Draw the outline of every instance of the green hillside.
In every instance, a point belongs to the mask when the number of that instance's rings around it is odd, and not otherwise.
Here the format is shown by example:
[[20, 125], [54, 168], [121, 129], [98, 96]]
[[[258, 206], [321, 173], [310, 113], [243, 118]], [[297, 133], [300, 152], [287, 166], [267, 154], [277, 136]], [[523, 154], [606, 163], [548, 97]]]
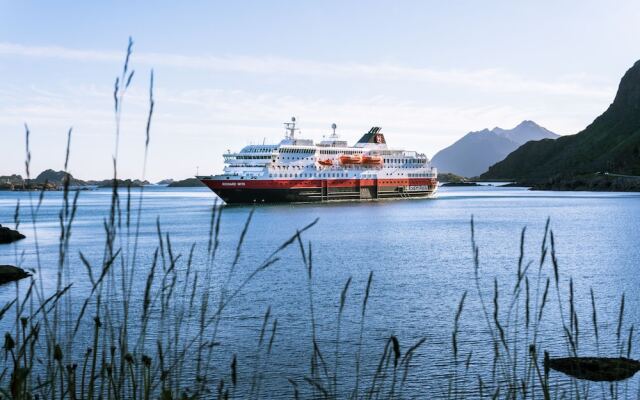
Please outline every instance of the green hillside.
[[[510, 179], [529, 184], [554, 187], [565, 184], [570, 185], [578, 179], [582, 181], [592, 179], [601, 183], [603, 178], [595, 174], [599, 172], [607, 172], [630, 175], [640, 175], [640, 60], [626, 72], [621, 81], [614, 101], [605, 112], [578, 134], [561, 137], [555, 140], [548, 139], [527, 143], [517, 149], [500, 162], [492, 166], [480, 178], [487, 179]], [[577, 185], [584, 189], [586, 185]]]

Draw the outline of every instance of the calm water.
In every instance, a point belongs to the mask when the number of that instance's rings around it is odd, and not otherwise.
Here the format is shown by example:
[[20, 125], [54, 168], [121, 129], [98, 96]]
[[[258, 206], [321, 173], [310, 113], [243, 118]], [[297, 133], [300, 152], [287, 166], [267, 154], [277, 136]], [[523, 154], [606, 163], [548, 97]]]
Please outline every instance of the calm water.
[[[314, 267], [313, 290], [320, 339], [329, 355], [333, 352], [337, 310], [341, 288], [350, 276], [353, 280], [344, 315], [343, 339], [345, 387], [349, 383], [363, 292], [369, 272], [373, 270], [374, 278], [366, 322], [367, 366], [374, 365], [388, 335], [397, 334], [404, 349], [423, 336], [427, 341], [413, 362], [409, 397], [421, 398], [443, 392], [450, 372], [452, 327], [456, 307], [463, 292], [470, 291], [462, 317], [460, 340], [464, 353], [474, 349], [473, 368], [484, 369], [493, 355], [487, 345], [485, 326], [474, 285], [469, 223], [471, 215], [475, 216], [477, 241], [480, 248], [482, 284], [490, 304], [494, 276], [505, 294], [512, 287], [516, 273], [521, 228], [527, 226], [526, 259], [537, 262], [546, 219], [550, 216], [556, 242], [564, 295], [569, 277], [574, 279], [578, 312], [585, 333], [590, 317], [589, 287], [593, 288], [597, 299], [604, 341], [613, 344], [620, 294], [627, 293], [625, 329], [640, 322], [640, 245], [640, 194], [537, 192], [516, 188], [475, 187], [471, 188], [442, 188], [438, 199], [365, 203], [261, 206], [257, 208], [244, 245], [238, 275], [248, 272], [298, 229], [319, 217], [319, 223], [303, 235], [304, 242], [312, 242]], [[266, 380], [264, 392], [272, 396], [292, 393], [285, 378], [302, 376], [307, 370], [309, 355], [309, 309], [305, 270], [297, 247], [290, 248], [279, 263], [258, 276], [229, 309], [221, 337], [221, 344], [240, 354], [241, 373], [254, 353], [262, 316], [269, 305], [278, 321], [278, 334], [269, 366], [265, 368]], [[156, 217], [171, 236], [174, 252], [186, 255], [194, 241], [198, 250], [206, 248], [213, 194], [205, 189], [148, 188], [145, 193], [140, 246], [141, 265], [147, 265], [157, 244]], [[98, 264], [104, 249], [103, 219], [107, 217], [110, 198], [109, 190], [82, 191], [71, 243], [71, 267], [77, 277], [76, 297], [87, 291], [88, 280], [78, 257], [78, 250]], [[0, 264], [16, 264], [16, 258], [23, 267], [36, 266], [33, 232], [28, 216], [29, 193], [0, 192], [0, 223], [12, 227], [15, 204], [20, 199], [22, 207], [22, 230], [29, 238], [13, 245], [0, 247]], [[59, 235], [58, 216], [62, 193], [50, 192], [45, 195], [37, 226], [44, 283], [54, 287]], [[223, 213], [221, 235], [221, 262], [230, 262], [250, 207], [227, 207]], [[542, 335], [542, 343], [555, 354], [567, 354], [559, 338], [561, 330], [552, 324]], [[0, 302], [9, 299], [14, 291], [0, 290]], [[195, 268], [205, 268], [203, 259], [195, 256]], [[589, 347], [588, 332], [582, 342]]]

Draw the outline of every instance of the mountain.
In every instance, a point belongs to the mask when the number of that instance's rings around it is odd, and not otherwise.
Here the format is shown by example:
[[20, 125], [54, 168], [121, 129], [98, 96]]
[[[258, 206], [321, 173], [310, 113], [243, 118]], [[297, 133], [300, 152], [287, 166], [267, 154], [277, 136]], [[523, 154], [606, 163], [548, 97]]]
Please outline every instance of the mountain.
[[87, 184], [83, 181], [76, 179], [70, 174], [63, 171], [55, 171], [51, 169], [47, 169], [39, 174], [34, 180], [35, 183], [40, 184], [48, 183], [56, 185], [61, 185], [64, 183], [65, 177], [68, 177], [70, 186], [83, 186]]
[[469, 133], [450, 146], [436, 153], [431, 163], [441, 171], [469, 177], [477, 176], [486, 171], [490, 166], [503, 159], [509, 154], [528, 141], [546, 139], [556, 139], [558, 135], [538, 125], [534, 121], [525, 120], [512, 129], [504, 129], [496, 127], [491, 130], [486, 129]]
[[555, 139], [559, 137], [559, 135], [541, 126], [530, 120], [524, 120], [514, 128], [509, 130], [502, 129], [498, 127], [493, 128], [492, 131], [502, 137], [506, 138], [519, 144], [520, 145], [530, 141], [535, 141], [545, 139]]
[[[513, 179], [519, 182], [544, 188], [586, 188], [616, 190], [627, 190], [630, 185], [619, 180], [625, 178], [606, 178], [594, 175], [599, 172], [605, 172], [626, 175], [640, 175], [640, 60], [624, 74], [613, 102], [607, 110], [582, 131], [574, 135], [564, 136], [556, 140], [544, 140], [526, 143], [503, 160], [494, 165], [480, 177], [484, 179]], [[637, 178], [631, 186], [640, 186]]]

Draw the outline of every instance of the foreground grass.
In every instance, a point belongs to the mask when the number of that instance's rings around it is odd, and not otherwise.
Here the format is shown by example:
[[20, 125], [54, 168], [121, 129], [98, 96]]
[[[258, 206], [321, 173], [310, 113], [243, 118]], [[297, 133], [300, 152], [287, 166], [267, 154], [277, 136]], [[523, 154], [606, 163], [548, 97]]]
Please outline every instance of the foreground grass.
[[[139, 253], [139, 244], [144, 188], [134, 195], [129, 188], [118, 188], [117, 168], [121, 117], [126, 93], [135, 74], [129, 65], [133, 47], [130, 41], [121, 73], [114, 84], [115, 135], [113, 187], [108, 215], [104, 221], [103, 253], [100, 261], [92, 260], [80, 251], [77, 255], [86, 268], [90, 289], [85, 297], [72, 296], [80, 278], [72, 274], [70, 240], [78, 207], [78, 192], [70, 192], [68, 180], [64, 184], [62, 202], [58, 217], [60, 231], [54, 291], [49, 291], [50, 282], [44, 282], [38, 238], [38, 223], [44, 192], [30, 193], [26, 211], [30, 220], [36, 255], [35, 275], [26, 285], [15, 283], [15, 297], [0, 310], [0, 318], [7, 327], [3, 348], [6, 363], [0, 370], [0, 397], [16, 399], [92, 399], [260, 398], [263, 385], [262, 366], [268, 363], [277, 330], [277, 320], [266, 310], [257, 345], [257, 360], [251, 376], [238, 380], [238, 355], [224, 353], [224, 344], [218, 341], [225, 313], [247, 285], [279, 262], [283, 252], [290, 247], [298, 247], [308, 283], [311, 357], [301, 376], [290, 378], [292, 397], [334, 398], [347, 396], [355, 398], [396, 397], [402, 393], [412, 357], [423, 341], [418, 342], [401, 353], [399, 339], [390, 336], [381, 352], [378, 368], [371, 374], [363, 372], [361, 359], [367, 305], [373, 277], [369, 277], [361, 307], [360, 337], [354, 353], [356, 360], [351, 388], [339, 378], [340, 322], [352, 279], [345, 283], [340, 299], [334, 360], [329, 361], [329, 352], [321, 348], [317, 338], [313, 296], [313, 261], [311, 244], [303, 242], [303, 235], [317, 220], [292, 233], [289, 239], [278, 245], [244, 277], [235, 279], [253, 212], [249, 213], [236, 245], [233, 261], [226, 266], [219, 260], [221, 219], [225, 207], [213, 204], [206, 243], [194, 243], [187, 255], [175, 254], [169, 234], [157, 223], [157, 245], [152, 255]], [[150, 75], [149, 102], [142, 173], [144, 181], [154, 107], [153, 70]], [[26, 177], [30, 179], [30, 131], [26, 128]], [[17, 203], [13, 221], [17, 230], [26, 207]], [[72, 133], [70, 129], [68, 135], [64, 172], [68, 169]], [[144, 293], [136, 293], [134, 282], [144, 282]], [[205, 265], [193, 266], [193, 259], [206, 260]], [[226, 359], [227, 365], [219, 365], [220, 359]]]
[[[239, 379], [239, 355], [229, 352], [220, 338], [225, 314], [247, 286], [267, 270], [277, 266], [287, 249], [297, 248], [307, 284], [309, 330], [308, 359], [300, 359], [300, 375], [289, 378], [291, 398], [414, 398], [419, 396], [407, 390], [412, 379], [413, 359], [426, 339], [404, 346], [396, 336], [385, 338], [376, 360], [366, 359], [363, 345], [367, 332], [367, 306], [374, 276], [370, 273], [360, 302], [359, 333], [355, 346], [344, 348], [340, 322], [353, 285], [350, 277], [343, 285], [338, 303], [333, 348], [320, 345], [313, 292], [313, 253], [311, 244], [302, 237], [317, 221], [300, 228], [263, 258], [245, 275], [239, 278], [238, 269], [254, 211], [248, 212], [246, 222], [237, 240], [230, 265], [222, 263], [220, 233], [224, 206], [212, 205], [207, 238], [193, 244], [187, 254], [176, 254], [169, 233], [156, 223], [157, 244], [152, 254], [139, 254], [141, 219], [144, 212], [144, 187], [137, 194], [114, 184], [108, 215], [104, 221], [103, 250], [100, 260], [70, 253], [70, 242], [78, 206], [78, 192], [70, 192], [66, 183], [58, 218], [60, 231], [54, 291], [43, 279], [38, 237], [38, 223], [44, 192], [30, 193], [28, 205], [17, 204], [13, 219], [17, 230], [23, 213], [29, 216], [36, 257], [35, 275], [28, 282], [15, 284], [15, 297], [0, 309], [0, 319], [6, 328], [4, 339], [4, 364], [0, 370], [0, 399], [139, 399], [266, 398], [263, 369], [270, 364], [279, 322], [267, 308], [262, 319], [253, 365], [243, 368], [253, 372]], [[500, 293], [507, 283], [485, 280], [473, 218], [470, 232], [475, 286], [462, 295], [452, 320], [450, 378], [432, 398], [628, 398], [635, 395], [626, 383], [590, 384], [558, 376], [545, 367], [545, 344], [540, 337], [550, 335], [549, 326], [557, 328], [567, 355], [582, 355], [586, 340], [594, 339], [598, 354], [602, 343], [595, 297], [591, 291], [590, 334], [578, 317], [572, 280], [567, 291], [563, 286], [553, 232], [547, 221], [538, 259], [529, 262], [524, 252], [526, 229], [522, 231], [520, 256], [514, 268], [514, 281], [508, 293]], [[130, 42], [122, 71], [114, 86], [115, 120], [114, 179], [117, 183], [117, 166], [121, 116], [126, 92], [132, 81]], [[486, 324], [483, 348], [468, 348], [463, 328], [465, 311], [473, 300]], [[632, 356], [633, 328], [624, 325], [625, 301], [622, 295], [615, 332], [615, 355]], [[73, 296], [79, 277], [73, 275], [72, 263], [77, 256], [85, 268], [90, 287], [85, 296]], [[154, 106], [152, 72], [141, 180], [144, 180]], [[345, 351], [355, 360], [348, 379], [344, 377]], [[30, 176], [29, 132], [27, 128], [26, 175]], [[71, 134], [69, 130], [64, 172], [70, 156]], [[136, 282], [144, 282], [144, 293], [135, 293]], [[205, 260], [203, 265], [194, 265], [194, 260]], [[549, 313], [552, 302], [558, 311]], [[548, 314], [555, 319], [545, 325]]]

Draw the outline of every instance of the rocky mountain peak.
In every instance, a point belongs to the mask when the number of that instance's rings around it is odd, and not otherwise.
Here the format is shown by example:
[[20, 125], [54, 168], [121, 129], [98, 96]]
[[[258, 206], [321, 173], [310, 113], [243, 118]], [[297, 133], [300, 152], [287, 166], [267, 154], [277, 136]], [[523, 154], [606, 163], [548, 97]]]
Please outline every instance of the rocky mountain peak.
[[613, 105], [627, 108], [631, 108], [636, 110], [640, 109], [640, 59], [625, 73], [620, 82], [617, 93], [614, 100]]

